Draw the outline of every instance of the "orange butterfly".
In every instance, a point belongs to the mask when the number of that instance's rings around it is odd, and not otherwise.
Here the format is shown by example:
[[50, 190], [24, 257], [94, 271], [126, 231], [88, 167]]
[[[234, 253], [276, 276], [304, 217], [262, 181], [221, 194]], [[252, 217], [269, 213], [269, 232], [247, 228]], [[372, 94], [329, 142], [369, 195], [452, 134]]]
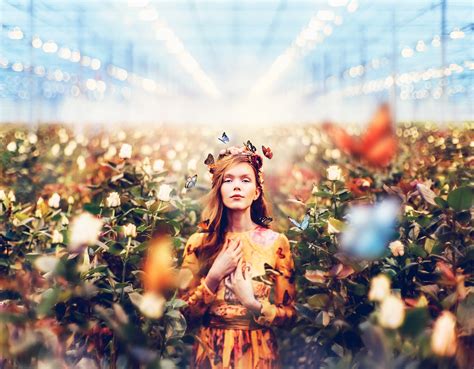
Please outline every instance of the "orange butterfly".
[[359, 137], [354, 137], [347, 133], [345, 129], [329, 123], [323, 124], [323, 128], [328, 135], [332, 140], [341, 150], [354, 157], [374, 167], [385, 167], [390, 164], [396, 153], [398, 144], [397, 139], [392, 126], [392, 121], [389, 108], [387, 104], [383, 104], [378, 110], [367, 128], [365, 133]]
[[273, 153], [271, 149], [269, 148], [271, 147], [266, 147], [262, 145], [262, 150], [266, 158], [267, 157], [268, 159], [272, 159], [273, 155]]
[[201, 228], [201, 232], [210, 232], [210, 221], [211, 220], [207, 219], [198, 224], [198, 227]]

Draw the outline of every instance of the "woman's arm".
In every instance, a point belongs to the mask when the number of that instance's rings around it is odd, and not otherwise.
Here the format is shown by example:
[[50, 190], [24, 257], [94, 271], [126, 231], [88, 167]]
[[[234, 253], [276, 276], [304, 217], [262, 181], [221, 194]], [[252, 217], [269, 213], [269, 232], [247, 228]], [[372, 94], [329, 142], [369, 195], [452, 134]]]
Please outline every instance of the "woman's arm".
[[295, 275], [294, 262], [289, 242], [286, 236], [281, 234], [276, 246], [277, 257], [276, 264], [276, 269], [280, 271], [282, 275], [276, 277], [274, 288], [274, 305], [267, 300], [259, 300], [262, 305], [261, 314], [254, 319], [258, 324], [269, 326], [289, 326], [294, 323], [296, 316], [296, 310], [294, 305], [296, 296]]
[[188, 321], [188, 323], [192, 322], [194, 319], [202, 317], [210, 305], [216, 298], [216, 290], [219, 282], [209, 275], [205, 278], [199, 277], [199, 271], [200, 267], [198, 259], [195, 253], [196, 248], [198, 247], [202, 236], [199, 234], [194, 234], [189, 238], [185, 247], [182, 268], [191, 270], [193, 277], [191, 282], [185, 290], [180, 291], [179, 297], [187, 303], [187, 306], [183, 309], [183, 313]]

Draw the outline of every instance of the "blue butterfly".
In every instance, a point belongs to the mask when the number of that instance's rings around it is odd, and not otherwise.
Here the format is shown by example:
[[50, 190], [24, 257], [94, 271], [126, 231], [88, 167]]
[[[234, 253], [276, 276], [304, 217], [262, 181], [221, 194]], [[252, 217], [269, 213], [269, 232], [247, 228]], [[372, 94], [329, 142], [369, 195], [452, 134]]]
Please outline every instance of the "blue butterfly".
[[226, 144], [230, 141], [228, 136], [227, 136], [225, 132], [223, 132], [221, 137], [217, 139], [219, 140], [223, 143]]
[[344, 252], [362, 259], [375, 259], [381, 257], [387, 249], [388, 243], [393, 236], [396, 229], [397, 220], [400, 210], [400, 202], [393, 198], [388, 198], [372, 206], [364, 205], [353, 206], [345, 216], [348, 221], [348, 227], [343, 232], [341, 236], [341, 247]]
[[196, 185], [197, 179], [197, 174], [195, 174], [195, 175], [191, 177], [187, 177], [186, 181], [185, 186], [186, 189], [190, 189], [194, 187]]
[[308, 214], [306, 214], [301, 222], [301, 223], [288, 216], [288, 218], [292, 224], [298, 228], [302, 231], [306, 230], [307, 229], [309, 225], [310, 215]]

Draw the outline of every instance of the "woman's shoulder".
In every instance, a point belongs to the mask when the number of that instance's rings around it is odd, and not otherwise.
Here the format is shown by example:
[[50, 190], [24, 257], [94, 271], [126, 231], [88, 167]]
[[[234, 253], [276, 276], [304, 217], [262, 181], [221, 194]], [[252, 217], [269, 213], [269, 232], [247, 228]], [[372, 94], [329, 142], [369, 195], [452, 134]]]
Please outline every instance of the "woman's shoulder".
[[274, 244], [281, 239], [282, 236], [286, 238], [286, 236], [282, 233], [277, 232], [269, 228], [262, 227], [258, 227], [257, 229], [250, 234], [252, 241], [263, 246], [269, 246]]

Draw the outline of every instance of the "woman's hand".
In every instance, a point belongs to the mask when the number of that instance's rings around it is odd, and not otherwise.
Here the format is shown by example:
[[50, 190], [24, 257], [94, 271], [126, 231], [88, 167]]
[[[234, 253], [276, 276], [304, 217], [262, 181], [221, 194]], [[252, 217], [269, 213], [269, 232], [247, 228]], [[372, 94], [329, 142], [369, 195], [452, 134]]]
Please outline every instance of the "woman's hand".
[[261, 304], [256, 300], [253, 289], [252, 280], [252, 273], [249, 265], [241, 259], [238, 264], [234, 272], [229, 277], [225, 279], [225, 283], [226, 287], [230, 289], [241, 303], [247, 308], [255, 312], [260, 312]]
[[208, 273], [206, 280], [206, 282], [211, 290], [215, 291], [221, 280], [225, 278], [229, 274], [233, 272], [236, 268], [243, 255], [241, 239], [236, 240], [228, 239], [222, 250], [220, 251]]

